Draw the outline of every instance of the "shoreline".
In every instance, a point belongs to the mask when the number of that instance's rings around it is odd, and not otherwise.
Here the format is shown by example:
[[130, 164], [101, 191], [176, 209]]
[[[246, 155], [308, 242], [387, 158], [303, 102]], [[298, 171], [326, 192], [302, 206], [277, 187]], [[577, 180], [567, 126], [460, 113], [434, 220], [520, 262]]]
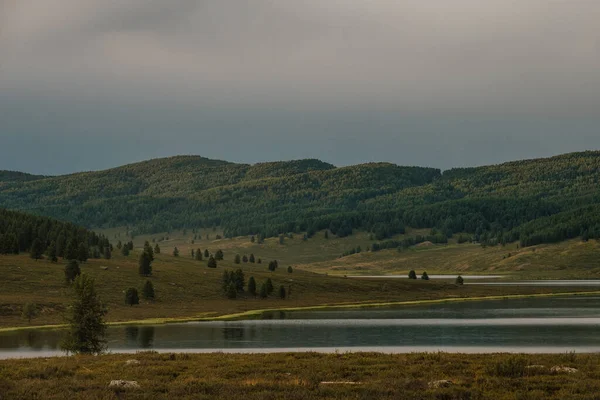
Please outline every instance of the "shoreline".
[[[229, 314], [207, 317], [183, 317], [161, 318], [153, 318], [137, 320], [106, 322], [108, 326], [137, 325], [158, 325], [176, 323], [220, 321], [233, 321], [247, 319], [269, 312], [282, 312], [344, 309], [353, 308], [368, 308], [394, 306], [409, 306], [473, 301], [491, 301], [517, 299], [574, 296], [581, 296], [600, 295], [600, 290], [595, 291], [525, 294], [467, 297], [454, 297], [438, 299], [383, 302], [369, 302], [326, 304], [310, 306], [292, 307], [285, 307], [265, 309], [258, 309]], [[51, 324], [47, 325], [11, 327], [0, 328], [0, 333], [11, 332], [25, 330], [39, 330], [62, 329], [66, 328], [68, 324]]]

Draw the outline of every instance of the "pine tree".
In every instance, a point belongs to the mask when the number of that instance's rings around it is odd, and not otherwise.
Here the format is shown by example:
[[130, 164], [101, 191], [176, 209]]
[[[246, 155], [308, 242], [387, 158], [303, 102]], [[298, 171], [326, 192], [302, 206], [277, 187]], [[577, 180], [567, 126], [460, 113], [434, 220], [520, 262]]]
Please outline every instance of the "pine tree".
[[293, 273], [293, 269], [292, 266], [288, 266], [287, 271], [289, 273]]
[[144, 285], [142, 292], [143, 297], [148, 300], [154, 300], [155, 298], [155, 294], [154, 287], [151, 281], [147, 280]]
[[148, 256], [150, 260], [150, 262], [154, 261], [154, 252], [152, 247], [148, 241], [145, 241], [144, 245], [143, 252], [147, 253]]
[[252, 253], [249, 258], [249, 262], [251, 263], [255, 263], [255, 257], [253, 253]]
[[279, 289], [279, 295], [281, 299], [285, 299], [286, 297], [286, 291], [284, 286], [282, 284]]
[[274, 291], [274, 287], [270, 278], [267, 278], [265, 285], [267, 290], [267, 294], [269, 294], [269, 295]]
[[129, 288], [126, 290], [125, 297], [125, 304], [130, 305], [130, 306], [139, 304], [139, 297], [137, 289], [133, 288]]
[[64, 258], [68, 260], [77, 260], [78, 258], [78, 245], [75, 239], [73, 239], [68, 241], [65, 251], [65, 255]]
[[123, 245], [122, 246], [122, 242], [119, 240], [117, 244], [117, 249], [121, 250]]
[[41, 259], [43, 254], [44, 248], [44, 244], [37, 238], [35, 238], [32, 243], [30, 253], [31, 258], [32, 258], [36, 260]]
[[203, 259], [202, 252], [200, 249], [197, 249], [195, 253], [195, 260], [200, 261], [204, 260]]
[[174, 247], [173, 252], [173, 256], [175, 257], [179, 257], [179, 251], [177, 247]]
[[417, 278], [416, 274], [414, 270], [411, 270], [408, 275], [409, 279], [417, 279]]
[[110, 246], [106, 248], [105, 247], [104, 254], [104, 259], [108, 260], [111, 259], [112, 255], [112, 251]]
[[257, 263], [260, 264], [262, 263], [262, 259], [260, 258], [258, 258]]
[[126, 245], [122, 247], [121, 251], [122, 255], [127, 257], [128, 255], [129, 257], [130, 252], [129, 247], [130, 246]]
[[214, 257], [210, 256], [209, 260], [208, 261], [207, 266], [210, 268], [217, 268], [217, 262]]
[[228, 286], [227, 293], [227, 297], [230, 299], [235, 299], [237, 296], [237, 292], [234, 284], [232, 283], [231, 282]]
[[215, 254], [215, 259], [218, 260], [222, 260], [224, 259], [224, 255], [222, 250], [219, 249]]
[[240, 256], [239, 254], [236, 254], [234, 259], [234, 263], [236, 264], [240, 264], [241, 261]]
[[157, 242], [156, 245], [154, 247], [154, 254], [160, 254], [161, 250], [159, 245]]
[[52, 263], [56, 263], [58, 261], [57, 254], [56, 245], [54, 241], [50, 243], [50, 244], [46, 250], [46, 253], [48, 258]]
[[261, 283], [260, 293], [260, 297], [264, 299], [265, 298], [267, 298], [268, 294], [267, 288], [265, 283], [263, 283], [262, 285]]
[[324, 238], [327, 239], [329, 238], [329, 235], [328, 230], [325, 230], [324, 234]]
[[61, 344], [61, 348], [66, 351], [76, 354], [80, 353], [85, 354], [98, 354], [103, 352], [105, 348], [105, 342], [104, 338], [106, 330], [106, 325], [104, 321], [104, 317], [108, 311], [98, 297], [94, 285], [94, 280], [84, 274], [77, 277], [74, 283], [74, 299], [68, 309], [67, 321], [70, 327], [65, 339]]
[[204, 253], [204, 257], [207, 258], [209, 258], [210, 254], [208, 249], [205, 249]]
[[248, 283], [248, 291], [251, 295], [256, 296], [256, 282], [254, 277], [250, 277]]
[[248, 258], [245, 254], [242, 259], [243, 262], [246, 263], [248, 262]]
[[464, 280], [462, 276], [460, 275], [456, 277], [455, 284], [459, 285], [463, 285], [464, 284]]
[[422, 280], [429, 280], [429, 276], [428, 276], [427, 272], [423, 272], [422, 276], [421, 277]]
[[252, 242], [250, 243], [255, 243], [255, 237], [256, 236], [252, 235], [250, 241]]
[[65, 267], [64, 274], [65, 272], [65, 278], [67, 282], [69, 284], [73, 282], [81, 273], [80, 266], [79, 268], [79, 263], [75, 260], [70, 260]]
[[275, 259], [274, 261], [270, 261], [268, 267], [269, 271], [275, 271], [278, 267], [278, 263]]
[[236, 289], [239, 292], [243, 292], [245, 284], [245, 277], [243, 272], [241, 269], [237, 269], [233, 274], [233, 279], [232, 279]]
[[138, 264], [138, 271], [141, 276], [150, 276], [152, 273], [152, 269], [151, 262], [152, 262], [147, 252], [142, 252], [139, 257]]

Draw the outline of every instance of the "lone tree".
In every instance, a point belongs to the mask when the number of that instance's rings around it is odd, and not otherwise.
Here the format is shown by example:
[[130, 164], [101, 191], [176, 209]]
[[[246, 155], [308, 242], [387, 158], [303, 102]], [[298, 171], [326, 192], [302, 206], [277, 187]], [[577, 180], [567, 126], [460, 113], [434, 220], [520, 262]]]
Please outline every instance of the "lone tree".
[[159, 245], [157, 242], [154, 248], [154, 253], [156, 254], [160, 254], [161, 250]]
[[37, 238], [35, 238], [32, 243], [31, 248], [30, 254], [31, 258], [35, 259], [36, 260], [41, 259], [44, 251], [44, 244]]
[[143, 297], [148, 300], [154, 300], [155, 298], [155, 294], [154, 287], [151, 281], [147, 280], [144, 285], [142, 292]]
[[269, 295], [274, 291], [274, 287], [270, 278], [267, 278], [267, 279], [265, 283], [266, 288], [267, 292]]
[[215, 254], [215, 259], [218, 260], [222, 260], [224, 259], [224, 255], [223, 251], [219, 249]]
[[204, 257], [207, 258], [210, 256], [209, 250], [207, 249], [205, 249], [204, 253]]
[[245, 254], [242, 259], [243, 262], [246, 263], [248, 262], [248, 258]]
[[253, 253], [251, 253], [249, 257], [249, 262], [251, 263], [255, 263], [255, 257]]
[[198, 248], [195, 253], [195, 260], [198, 261], [202, 261], [203, 259], [202, 251]]
[[455, 281], [455, 284], [459, 285], [463, 285], [464, 284], [464, 280], [462, 276], [460, 275], [458, 275]]
[[123, 246], [121, 250], [122, 255], [126, 257], [129, 256], [130, 252], [130, 250], [128, 244], [127, 244]]
[[179, 257], [179, 251], [177, 247], [174, 247], [173, 252], [173, 256], [175, 257]]
[[241, 263], [241, 259], [239, 254], [236, 254], [234, 259], [234, 263], [236, 264], [240, 264]]
[[33, 303], [26, 303], [23, 308], [22, 313], [22, 318], [27, 320], [29, 324], [30, 323], [31, 323], [32, 318], [34, 318], [37, 314], [37, 306]]
[[94, 280], [84, 274], [77, 277], [74, 283], [74, 298], [68, 309], [68, 314], [66, 318], [69, 325], [69, 330], [61, 345], [61, 349], [68, 353], [79, 354], [101, 354], [105, 349], [105, 342], [104, 338], [106, 330], [106, 325], [104, 321], [104, 317], [107, 312], [106, 308], [97, 295], [94, 285]]
[[210, 268], [217, 268], [217, 262], [214, 257], [210, 256], [209, 260], [208, 261], [207, 266]]
[[256, 296], [257, 293], [256, 282], [254, 277], [250, 277], [248, 283], [248, 291], [251, 295]]
[[408, 278], [411, 279], [417, 279], [417, 278], [416, 274], [414, 270], [411, 270], [408, 275]]
[[65, 267], [64, 274], [65, 272], [65, 278], [68, 284], [72, 283], [81, 273], [81, 271], [78, 262], [75, 260], [70, 260], [66, 266]]
[[427, 272], [423, 272], [422, 276], [421, 277], [422, 280], [429, 280], [429, 276], [428, 276]]
[[130, 306], [134, 305], [139, 304], [139, 297], [137, 289], [133, 288], [129, 288], [126, 290], [125, 297], [125, 303]]
[[293, 269], [292, 266], [288, 266], [287, 271], [289, 273], [293, 273]]
[[286, 297], [286, 291], [284, 286], [282, 284], [279, 289], [279, 295], [281, 299], [285, 299]]
[[146, 252], [142, 252], [139, 257], [138, 266], [138, 271], [141, 276], [150, 276], [152, 273], [152, 269], [150, 256]]

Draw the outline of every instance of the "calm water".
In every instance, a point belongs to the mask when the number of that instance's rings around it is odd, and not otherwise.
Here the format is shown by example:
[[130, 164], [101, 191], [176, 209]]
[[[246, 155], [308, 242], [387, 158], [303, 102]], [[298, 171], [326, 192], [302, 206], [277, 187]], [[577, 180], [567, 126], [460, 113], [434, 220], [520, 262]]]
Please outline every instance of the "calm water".
[[[490, 352], [506, 351], [529, 352], [564, 352], [568, 351], [591, 352], [600, 351], [600, 297], [576, 297], [470, 302], [413, 307], [299, 312], [275, 312], [267, 314], [260, 320], [225, 322], [204, 322], [150, 326], [124, 326], [110, 328], [108, 338], [109, 352], [133, 352], [143, 350], [201, 352], [214, 351], [251, 352], [300, 351], [373, 351], [396, 352], [431, 351]], [[41, 356], [61, 354], [58, 348], [62, 331], [22, 331], [9, 333], [0, 333], [0, 358]]]

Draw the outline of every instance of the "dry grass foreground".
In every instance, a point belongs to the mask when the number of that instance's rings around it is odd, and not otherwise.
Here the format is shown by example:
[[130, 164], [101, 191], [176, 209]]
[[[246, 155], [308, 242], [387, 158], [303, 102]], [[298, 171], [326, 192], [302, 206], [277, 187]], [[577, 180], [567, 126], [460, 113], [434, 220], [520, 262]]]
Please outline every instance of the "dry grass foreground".
[[[139, 353], [134, 355], [77, 356], [79, 357], [0, 361], [0, 396], [4, 399], [211, 399], [219, 398], [238, 399], [469, 399], [597, 399], [600, 392], [600, 355], [514, 355], [508, 354], [474, 355], [440, 353], [395, 355], [368, 353], [334, 354], [301, 353], [271, 354], [171, 354]], [[109, 383], [114, 380], [136, 381], [138, 388], [109, 388]]]

